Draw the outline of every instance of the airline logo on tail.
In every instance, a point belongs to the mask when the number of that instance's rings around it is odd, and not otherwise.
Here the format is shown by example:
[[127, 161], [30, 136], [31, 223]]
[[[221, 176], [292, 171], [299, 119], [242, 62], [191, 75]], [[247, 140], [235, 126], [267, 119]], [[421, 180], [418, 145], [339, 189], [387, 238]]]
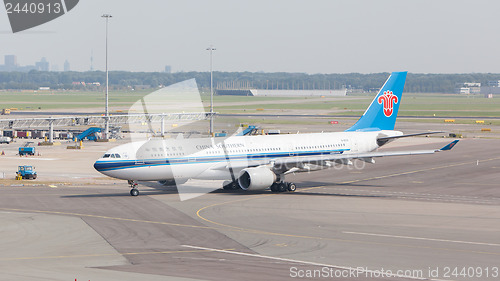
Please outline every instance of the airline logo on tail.
[[392, 116], [393, 112], [393, 105], [398, 103], [398, 98], [395, 94], [394, 96], [392, 91], [385, 91], [383, 95], [379, 96], [378, 101], [379, 104], [383, 104], [383, 111], [385, 116], [388, 117]]

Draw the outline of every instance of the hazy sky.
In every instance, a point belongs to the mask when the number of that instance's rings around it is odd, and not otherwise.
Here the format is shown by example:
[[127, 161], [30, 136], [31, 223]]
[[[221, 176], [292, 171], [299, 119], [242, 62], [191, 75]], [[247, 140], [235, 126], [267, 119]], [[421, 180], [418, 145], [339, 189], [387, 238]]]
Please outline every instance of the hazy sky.
[[387, 72], [405, 70], [416, 73], [456, 73], [487, 72], [500, 73], [500, 1], [496, 0], [316, 0], [142, 0], [138, 1], [120, 0], [80, 0], [79, 4], [67, 14], [44, 25], [12, 35], [5, 9], [0, 8], [0, 65], [5, 54], [16, 54], [20, 65], [29, 65], [45, 57], [62, 71], [65, 59], [70, 62], [72, 70], [82, 71], [90, 69], [90, 56], [93, 49], [95, 69], [104, 69], [105, 20], [100, 17], [103, 13], [113, 14], [109, 27], [110, 52], [109, 61], [111, 70], [150, 71], [162, 71], [165, 65], [171, 65], [173, 71], [209, 71], [209, 54], [205, 49], [212, 44], [218, 49], [214, 53], [214, 70], [225, 71], [303, 72], [312, 73]]

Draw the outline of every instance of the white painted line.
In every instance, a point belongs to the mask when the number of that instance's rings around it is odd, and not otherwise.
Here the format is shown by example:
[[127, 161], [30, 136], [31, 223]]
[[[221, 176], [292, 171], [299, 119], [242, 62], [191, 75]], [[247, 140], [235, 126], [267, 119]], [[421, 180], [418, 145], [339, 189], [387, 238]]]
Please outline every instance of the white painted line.
[[394, 235], [380, 234], [370, 233], [354, 232], [344, 231], [341, 233], [350, 234], [362, 235], [371, 236], [383, 237], [396, 238], [406, 239], [421, 240], [429, 241], [446, 242], [452, 243], [467, 244], [478, 245], [493, 246], [500, 247], [500, 244], [489, 243], [477, 242], [466, 241], [452, 240], [440, 239], [428, 238], [418, 237], [402, 236]]
[[[345, 266], [333, 265], [304, 261], [291, 259], [260, 255], [256, 254], [247, 253], [234, 251], [217, 249], [187, 245], [182, 245], [180, 246], [195, 249], [211, 251], [224, 253], [245, 256], [274, 260], [295, 263], [324, 267], [335, 268], [346, 270], [355, 271], [363, 273], [375, 274], [380, 272], [375, 270], [371, 270], [364, 268], [357, 268]], [[387, 274], [386, 277], [390, 277], [403, 278], [415, 280], [421, 280], [444, 281], [453, 281], [451, 280], [432, 279], [392, 274]]]
[[67, 13], [66, 5], [65, 0], [63, 0], [61, 1], [64, 13]]
[[60, 160], [57, 158], [44, 158], [28, 157], [3, 157], [3, 159], [9, 159], [26, 160], [34, 160], [49, 161]]

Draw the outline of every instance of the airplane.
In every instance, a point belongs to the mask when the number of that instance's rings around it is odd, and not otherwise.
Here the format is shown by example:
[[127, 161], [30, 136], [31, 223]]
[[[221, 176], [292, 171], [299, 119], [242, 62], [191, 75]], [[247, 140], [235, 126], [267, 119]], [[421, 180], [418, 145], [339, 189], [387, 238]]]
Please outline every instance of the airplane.
[[296, 184], [285, 181], [285, 175], [292, 173], [309, 172], [329, 168], [335, 165], [352, 165], [352, 160], [359, 160], [369, 163], [375, 163], [374, 158], [394, 156], [430, 154], [451, 150], [459, 140], [454, 141], [439, 149], [404, 151], [375, 151], [380, 147], [396, 139], [443, 132], [428, 132], [409, 134], [394, 130], [406, 78], [408, 72], [392, 72], [389, 77], [364, 113], [352, 127], [343, 132], [297, 134], [242, 136], [231, 136], [227, 138], [155, 139], [129, 143], [112, 148], [94, 163], [94, 168], [101, 173], [114, 178], [127, 180], [131, 188], [130, 193], [133, 197], [139, 195], [136, 181], [157, 181], [166, 185], [180, 185], [191, 179], [210, 180], [225, 180], [222, 187], [228, 190], [264, 190], [269, 189], [273, 192], [292, 192], [296, 190]]

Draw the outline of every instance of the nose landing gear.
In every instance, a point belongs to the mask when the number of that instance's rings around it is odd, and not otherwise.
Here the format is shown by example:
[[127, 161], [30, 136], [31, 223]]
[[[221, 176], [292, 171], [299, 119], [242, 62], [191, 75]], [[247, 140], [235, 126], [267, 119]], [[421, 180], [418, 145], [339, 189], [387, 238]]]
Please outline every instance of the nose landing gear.
[[131, 188], [130, 193], [131, 196], [138, 196], [139, 194], [139, 190], [137, 188], [138, 184], [133, 180], [128, 180], [128, 184], [129, 184]]

